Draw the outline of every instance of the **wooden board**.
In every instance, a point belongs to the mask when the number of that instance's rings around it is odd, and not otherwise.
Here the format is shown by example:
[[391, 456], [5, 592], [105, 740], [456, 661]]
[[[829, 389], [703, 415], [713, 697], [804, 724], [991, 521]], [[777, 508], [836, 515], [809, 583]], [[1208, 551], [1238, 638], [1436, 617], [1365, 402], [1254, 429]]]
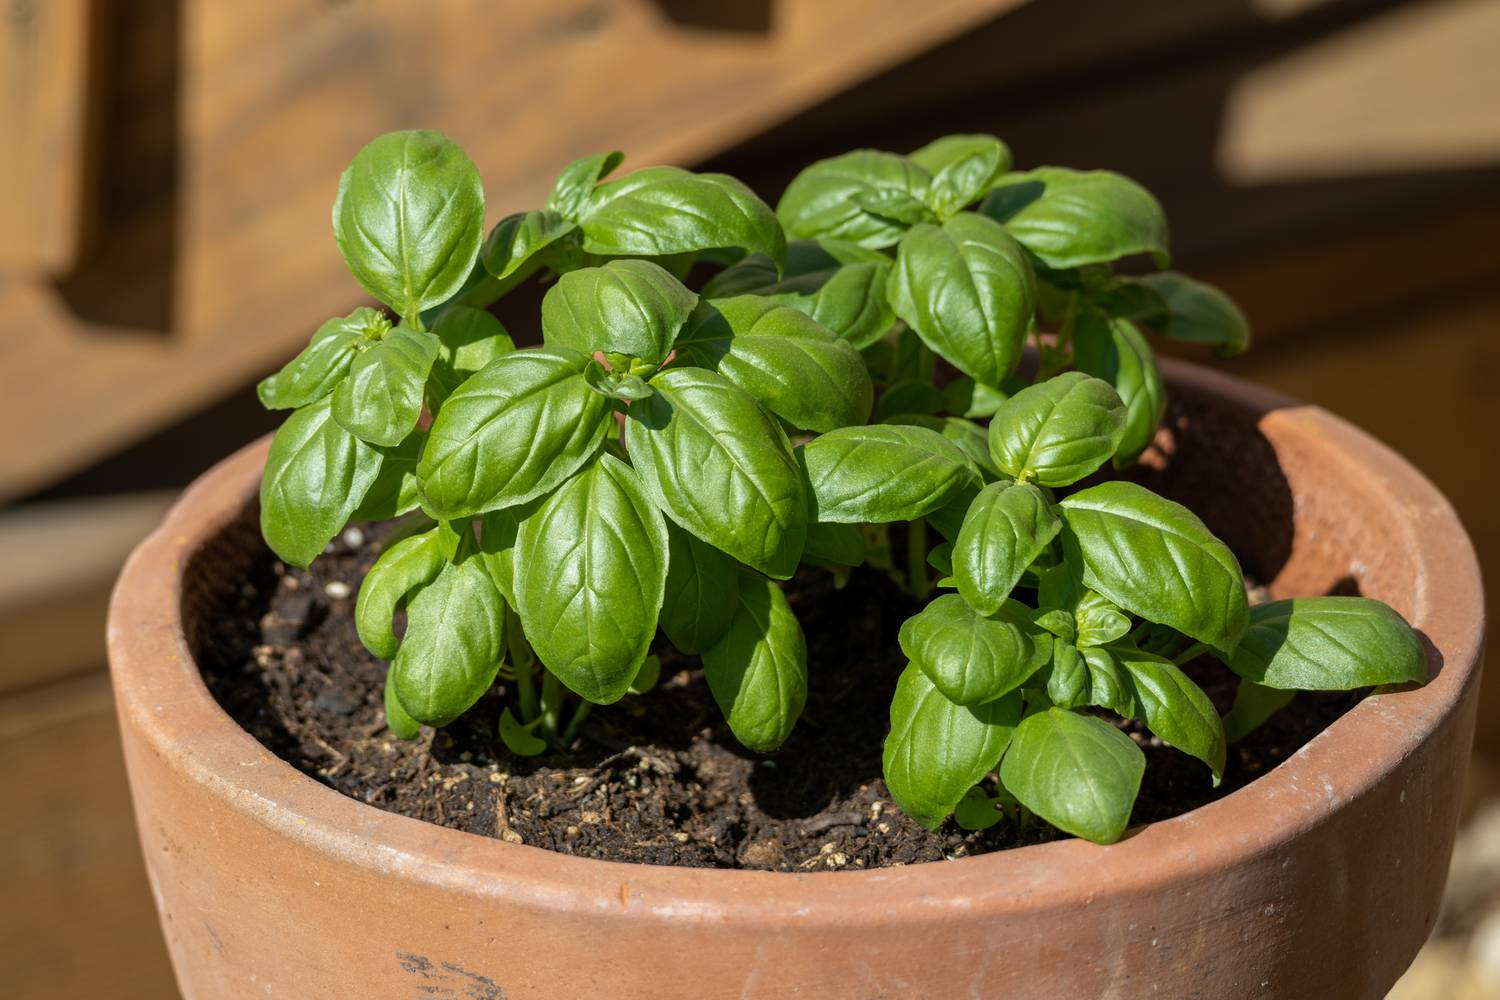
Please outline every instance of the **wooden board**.
[[98, 259], [57, 287], [11, 274], [0, 278], [0, 427], [0, 498], [22, 494], [201, 406], [286, 358], [320, 321], [361, 301], [329, 238], [328, 215], [339, 173], [362, 144], [390, 128], [439, 127], [466, 146], [484, 174], [491, 218], [540, 203], [557, 169], [576, 156], [615, 147], [628, 151], [633, 166], [702, 159], [827, 96], [1014, 6], [1021, 0], [778, 0], [696, 3], [638, 0], [541, 0], [334, 4], [319, 0], [186, 4], [153, 1], [130, 5], [109, 27], [114, 66], [127, 68], [140, 101], [112, 97], [104, 167], [112, 213]]

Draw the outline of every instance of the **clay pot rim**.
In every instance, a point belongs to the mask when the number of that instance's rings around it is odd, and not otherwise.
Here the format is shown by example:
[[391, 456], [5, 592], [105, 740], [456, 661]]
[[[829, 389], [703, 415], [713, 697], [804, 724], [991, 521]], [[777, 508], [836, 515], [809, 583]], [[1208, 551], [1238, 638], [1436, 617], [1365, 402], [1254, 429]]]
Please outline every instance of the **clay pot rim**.
[[1407, 552], [1418, 580], [1412, 621], [1442, 656], [1440, 672], [1421, 688], [1366, 699], [1276, 769], [1230, 795], [1175, 818], [1146, 825], [1108, 848], [1071, 839], [944, 862], [893, 868], [800, 873], [666, 867], [580, 858], [438, 826], [368, 806], [322, 785], [276, 757], [226, 715], [207, 691], [187, 644], [181, 618], [183, 567], [199, 544], [227, 526], [254, 492], [269, 440], [252, 443], [199, 478], [131, 557], [115, 587], [107, 640], [120, 712], [167, 764], [281, 835], [347, 864], [492, 900], [513, 900], [554, 910], [611, 910], [631, 918], [729, 920], [770, 927], [788, 920], [846, 928], [968, 909], [1031, 911], [1085, 904], [1096, 895], [1145, 889], [1169, 882], [1189, 882], [1275, 851], [1375, 785], [1449, 716], [1477, 676], [1484, 628], [1483, 592], [1476, 555], [1451, 505], [1413, 466], [1367, 434], [1324, 411], [1189, 363], [1162, 360], [1169, 382], [1192, 387], [1263, 421], [1277, 421], [1385, 491], [1386, 502], [1401, 511], [1406, 537], [1389, 540]]

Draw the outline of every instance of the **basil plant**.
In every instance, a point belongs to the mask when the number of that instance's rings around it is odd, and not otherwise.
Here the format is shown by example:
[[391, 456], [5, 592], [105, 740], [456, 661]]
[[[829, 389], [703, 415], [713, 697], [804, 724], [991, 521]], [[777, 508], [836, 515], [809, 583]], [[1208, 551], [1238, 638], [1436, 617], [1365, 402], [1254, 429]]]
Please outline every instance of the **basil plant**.
[[[1151, 444], [1166, 407], [1163, 382], [1144, 330], [1238, 354], [1249, 344], [1248, 323], [1222, 292], [1173, 271], [1117, 276], [1114, 262], [1139, 255], [1165, 266], [1168, 231], [1158, 202], [1136, 183], [1109, 171], [1013, 170], [1009, 149], [991, 136], [950, 135], [908, 155], [862, 150], [811, 165], [790, 184], [775, 210], [730, 176], [654, 166], [615, 177], [622, 154], [591, 155], [566, 167], [543, 208], [506, 216], [486, 233], [481, 178], [461, 148], [434, 131], [389, 133], [360, 151], [342, 177], [333, 209], [334, 236], [352, 274], [379, 303], [324, 322], [303, 352], [258, 387], [264, 405], [292, 412], [274, 438], [260, 490], [262, 533], [280, 559], [305, 568], [350, 521], [401, 519], [357, 594], [356, 627], [368, 650], [391, 663], [384, 696], [390, 730], [401, 739], [453, 722], [502, 678], [509, 693], [497, 734], [514, 754], [539, 754], [570, 743], [590, 711], [655, 684], [657, 634], [696, 657], [734, 736], [753, 751], [771, 751], [786, 741], [807, 699], [807, 643], [781, 585], [800, 572], [884, 572], [926, 605], [899, 630], [908, 666], [897, 681], [883, 763], [892, 798], [920, 823], [985, 826], [1024, 811], [1078, 836], [1109, 843], [1127, 828], [1145, 757], [1118, 722], [1132, 718], [1221, 777], [1229, 740], [1245, 735], [1302, 689], [1343, 689], [1424, 679], [1424, 652], [1405, 622], [1379, 602], [1336, 596], [1249, 606], [1237, 559], [1189, 510], [1124, 480], [1075, 485], [1105, 467], [1126, 467]], [[525, 281], [546, 281], [535, 347], [521, 348], [486, 307]], [[1224, 719], [1180, 666], [1207, 653], [1241, 677], [1236, 705]], [[1020, 374], [1031, 340], [1038, 370]]]

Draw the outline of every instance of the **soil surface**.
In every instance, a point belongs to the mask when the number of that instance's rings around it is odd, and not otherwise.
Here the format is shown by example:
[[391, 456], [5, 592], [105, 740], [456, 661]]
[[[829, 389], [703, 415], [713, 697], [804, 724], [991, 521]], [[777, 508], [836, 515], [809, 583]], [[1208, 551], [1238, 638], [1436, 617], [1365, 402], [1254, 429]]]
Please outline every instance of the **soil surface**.
[[[337, 791], [377, 807], [457, 829], [586, 857], [667, 865], [804, 871], [889, 866], [950, 859], [1063, 837], [1040, 821], [1021, 828], [1005, 821], [985, 832], [964, 831], [951, 821], [932, 833], [895, 808], [881, 778], [881, 751], [894, 684], [905, 663], [896, 641], [900, 623], [919, 607], [876, 571], [857, 571], [842, 590], [822, 571], [803, 570], [786, 591], [808, 637], [810, 686], [806, 709], [786, 746], [769, 756], [746, 751], [730, 735], [696, 662], [659, 642], [663, 681], [654, 691], [593, 712], [566, 753], [528, 759], [512, 756], [496, 736], [505, 688], [498, 686], [453, 725], [406, 743], [386, 731], [382, 698], [386, 665], [363, 649], [352, 616], [359, 582], [381, 550], [381, 525], [348, 530], [309, 571], [287, 569], [267, 551], [205, 632], [198, 658], [209, 689], [232, 717], [279, 757]], [[1286, 759], [1359, 700], [1359, 694], [1304, 694], [1230, 751], [1224, 782], [1214, 790], [1206, 767], [1131, 724], [1125, 729], [1144, 749], [1149, 763], [1132, 821], [1140, 824], [1177, 815], [1236, 790]], [[1185, 667], [1225, 712], [1238, 682], [1225, 668], [1206, 658]]]

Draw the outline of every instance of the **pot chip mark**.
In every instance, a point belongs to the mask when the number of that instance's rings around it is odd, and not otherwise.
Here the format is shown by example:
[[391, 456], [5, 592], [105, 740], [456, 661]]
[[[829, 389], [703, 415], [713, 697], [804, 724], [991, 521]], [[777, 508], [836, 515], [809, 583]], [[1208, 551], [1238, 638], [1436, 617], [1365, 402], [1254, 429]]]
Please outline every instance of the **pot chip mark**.
[[470, 970], [455, 962], [447, 961], [435, 963], [427, 956], [414, 953], [396, 952], [396, 958], [403, 971], [420, 979], [416, 989], [420, 997], [435, 997], [444, 1000], [506, 1000], [507, 995], [503, 987], [487, 976]]

